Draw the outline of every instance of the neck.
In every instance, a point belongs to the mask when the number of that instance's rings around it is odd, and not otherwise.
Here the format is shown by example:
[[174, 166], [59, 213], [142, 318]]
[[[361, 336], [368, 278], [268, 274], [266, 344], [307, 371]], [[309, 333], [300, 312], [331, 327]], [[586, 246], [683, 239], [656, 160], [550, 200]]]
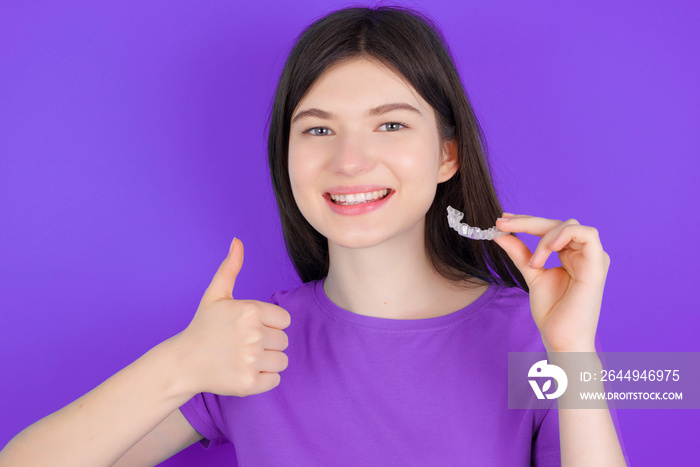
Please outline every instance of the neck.
[[476, 299], [489, 287], [481, 281], [476, 285], [454, 283], [439, 275], [431, 265], [424, 245], [424, 234], [421, 230], [418, 235], [402, 235], [367, 248], [347, 248], [329, 242], [329, 272], [324, 284], [324, 290], [330, 299], [340, 307], [355, 313], [369, 316], [396, 319], [421, 319], [445, 315], [463, 308]]

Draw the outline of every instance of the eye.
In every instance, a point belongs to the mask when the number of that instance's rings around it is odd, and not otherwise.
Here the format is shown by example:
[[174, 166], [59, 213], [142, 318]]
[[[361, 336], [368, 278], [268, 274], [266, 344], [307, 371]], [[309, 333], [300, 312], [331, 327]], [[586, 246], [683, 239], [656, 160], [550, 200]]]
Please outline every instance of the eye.
[[332, 134], [332, 132], [329, 128], [325, 127], [312, 127], [302, 132], [305, 134], [309, 134], [313, 136], [326, 136]]
[[380, 129], [382, 128], [386, 128], [383, 130], [379, 130], [381, 131], [394, 132], [406, 127], [406, 125], [402, 123], [398, 122], [387, 122], [379, 127]]

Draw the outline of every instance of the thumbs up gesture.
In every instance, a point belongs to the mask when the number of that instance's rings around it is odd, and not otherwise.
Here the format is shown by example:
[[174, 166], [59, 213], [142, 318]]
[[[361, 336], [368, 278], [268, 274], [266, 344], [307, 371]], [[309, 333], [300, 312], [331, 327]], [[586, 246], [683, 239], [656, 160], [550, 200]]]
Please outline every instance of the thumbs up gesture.
[[245, 396], [265, 392], [280, 384], [280, 372], [287, 368], [288, 362], [287, 356], [283, 353], [288, 344], [287, 336], [283, 330], [290, 325], [290, 314], [277, 305], [254, 300], [238, 300], [233, 298], [233, 290], [243, 262], [243, 243], [234, 238], [227, 256], [222, 263], [205, 292], [193, 319], [187, 328], [173, 338], [178, 354], [183, 356], [182, 366], [188, 391], [192, 393], [207, 392], [230, 396]]

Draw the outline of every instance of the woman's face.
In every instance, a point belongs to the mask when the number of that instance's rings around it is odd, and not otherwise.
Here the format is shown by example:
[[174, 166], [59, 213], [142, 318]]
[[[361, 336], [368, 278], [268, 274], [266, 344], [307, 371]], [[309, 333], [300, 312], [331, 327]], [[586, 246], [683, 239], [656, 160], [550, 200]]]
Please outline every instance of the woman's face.
[[318, 78], [293, 113], [289, 140], [289, 171], [294, 198], [301, 212], [310, 224], [331, 242], [349, 248], [369, 247], [402, 235], [414, 235], [422, 239], [424, 234], [424, 218], [434, 198], [437, 184], [450, 178], [458, 168], [454, 144], [440, 142], [434, 110], [408, 83], [386, 66], [377, 61], [358, 58], [344, 61], [332, 66]]

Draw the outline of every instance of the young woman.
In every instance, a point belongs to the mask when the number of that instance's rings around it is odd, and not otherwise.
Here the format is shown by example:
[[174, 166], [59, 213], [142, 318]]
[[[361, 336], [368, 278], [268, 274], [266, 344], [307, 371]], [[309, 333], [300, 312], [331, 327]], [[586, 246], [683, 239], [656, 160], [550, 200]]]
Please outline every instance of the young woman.
[[[78, 400], [21, 432], [0, 454], [0, 465], [153, 465], [199, 440], [206, 446], [232, 441], [239, 465], [625, 465], [610, 413], [606, 410], [508, 410], [507, 405], [507, 352], [595, 352], [594, 340], [609, 260], [594, 228], [556, 220], [502, 213], [485, 158], [480, 130], [442, 37], [428, 20], [409, 10], [382, 8], [352, 8], [333, 13], [311, 25], [296, 42], [281, 77], [270, 124], [269, 162], [288, 250], [304, 286], [272, 295], [271, 303], [234, 299], [235, 280], [243, 264], [243, 244], [236, 238], [206, 292], [190, 325]], [[446, 224], [447, 205], [464, 212], [468, 225], [542, 237], [534, 254], [513, 234], [491, 242], [463, 239]], [[558, 252], [563, 268], [544, 269], [544, 262], [552, 252]]]

